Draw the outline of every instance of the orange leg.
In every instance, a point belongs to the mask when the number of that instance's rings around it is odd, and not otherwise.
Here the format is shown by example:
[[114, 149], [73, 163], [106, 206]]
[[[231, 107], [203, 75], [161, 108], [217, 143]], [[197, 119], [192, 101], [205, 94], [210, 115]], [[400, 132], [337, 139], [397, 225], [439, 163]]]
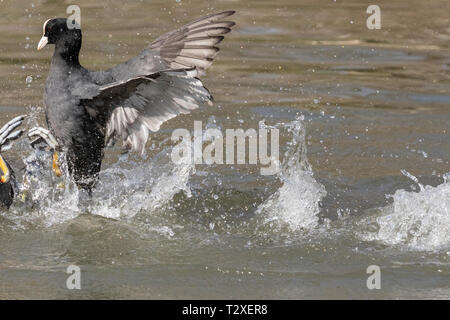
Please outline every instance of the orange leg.
[[59, 177], [62, 175], [62, 170], [60, 168], [59, 159], [59, 155], [57, 151], [56, 150], [53, 154], [53, 160], [52, 169], [56, 176]]
[[10, 177], [10, 172], [6, 163], [0, 154], [0, 169], [2, 174], [0, 177], [0, 183], [5, 183], [9, 181]]

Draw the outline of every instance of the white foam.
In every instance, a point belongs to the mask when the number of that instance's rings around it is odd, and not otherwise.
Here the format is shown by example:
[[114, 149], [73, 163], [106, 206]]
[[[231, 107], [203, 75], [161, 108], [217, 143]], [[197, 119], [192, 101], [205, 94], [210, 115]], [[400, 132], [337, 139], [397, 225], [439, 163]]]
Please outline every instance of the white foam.
[[305, 139], [305, 129], [303, 123], [303, 116], [286, 125], [286, 127], [293, 137], [285, 153], [279, 178], [283, 185], [263, 203], [258, 207], [257, 213], [267, 215], [267, 222], [278, 221], [288, 226], [291, 230], [306, 229], [310, 230], [318, 226], [319, 221], [318, 214], [320, 210], [319, 204], [321, 200], [326, 194], [324, 186], [317, 182], [314, 177], [312, 169], [307, 159], [307, 153]]
[[[420, 188], [420, 192], [410, 192], [403, 190], [397, 190], [393, 196], [393, 202], [391, 205], [381, 209], [381, 215], [375, 216], [375, 230], [362, 232], [361, 237], [365, 240], [376, 240], [389, 245], [400, 245], [413, 249], [430, 251], [444, 249], [450, 247], [450, 181], [448, 173], [444, 183], [435, 187], [418, 184]], [[401, 171], [407, 176], [413, 181], [418, 183], [418, 179], [405, 171]]]
[[[50, 169], [51, 159], [47, 153], [34, 152], [24, 160], [28, 174], [27, 183], [21, 183], [21, 192], [26, 194], [25, 198], [19, 195], [18, 200], [7, 214], [7, 218], [14, 221], [21, 227], [28, 225], [41, 225], [47, 227], [63, 223], [87, 212], [109, 218], [124, 220], [129, 220], [142, 210], [151, 211], [165, 205], [178, 193], [183, 190], [189, 197], [190, 191], [188, 183], [194, 168], [190, 163], [175, 165], [171, 161], [162, 163], [161, 158], [167, 157], [167, 151], [162, 151], [149, 163], [133, 163], [126, 160], [115, 164], [101, 172], [98, 184], [88, 207], [79, 203], [79, 192], [72, 182], [68, 179], [62, 181], [54, 177]], [[63, 168], [63, 172], [67, 172], [67, 168]]]

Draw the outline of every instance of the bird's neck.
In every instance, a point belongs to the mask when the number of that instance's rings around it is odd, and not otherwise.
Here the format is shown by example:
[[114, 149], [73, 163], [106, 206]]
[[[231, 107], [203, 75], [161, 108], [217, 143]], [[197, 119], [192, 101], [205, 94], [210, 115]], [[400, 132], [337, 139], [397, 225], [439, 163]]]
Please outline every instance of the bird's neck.
[[62, 39], [56, 43], [53, 57], [52, 62], [60, 64], [62, 63], [71, 66], [79, 66], [79, 54], [81, 47], [81, 41], [74, 42], [66, 41]]

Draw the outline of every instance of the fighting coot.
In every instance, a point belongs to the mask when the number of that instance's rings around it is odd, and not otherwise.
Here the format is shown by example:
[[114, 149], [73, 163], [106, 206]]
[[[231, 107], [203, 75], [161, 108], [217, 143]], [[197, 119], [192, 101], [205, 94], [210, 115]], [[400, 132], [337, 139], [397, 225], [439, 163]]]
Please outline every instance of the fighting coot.
[[2, 156], [2, 152], [10, 148], [12, 141], [17, 139], [23, 134], [23, 130], [13, 131], [19, 126], [20, 126], [25, 116], [18, 116], [10, 121], [0, 129], [0, 209], [9, 208], [12, 203], [14, 196], [14, 191], [16, 188], [16, 183], [14, 173], [10, 166]]
[[43, 28], [43, 35], [38, 45], [38, 51], [48, 44], [55, 44], [50, 70], [46, 83], [44, 97], [48, 129], [36, 128], [30, 131], [30, 136], [40, 136], [47, 141], [52, 140], [52, 147], [56, 149], [54, 155], [54, 172], [59, 174], [57, 149], [66, 151], [68, 169], [78, 186], [90, 192], [94, 186], [100, 170], [106, 144], [112, 144], [121, 137], [125, 148], [143, 153], [150, 131], [156, 132], [164, 122], [180, 114], [185, 114], [197, 108], [199, 104], [212, 101], [212, 96], [197, 77], [203, 73], [211, 64], [219, 49], [217, 45], [236, 23], [223, 19], [235, 13], [233, 10], [205, 16], [160, 37], [147, 46], [140, 54], [130, 60], [104, 71], [92, 72], [82, 67], [79, 62], [79, 56], [82, 40], [81, 29], [74, 27], [73, 21], [62, 18], [50, 19], [45, 22]]

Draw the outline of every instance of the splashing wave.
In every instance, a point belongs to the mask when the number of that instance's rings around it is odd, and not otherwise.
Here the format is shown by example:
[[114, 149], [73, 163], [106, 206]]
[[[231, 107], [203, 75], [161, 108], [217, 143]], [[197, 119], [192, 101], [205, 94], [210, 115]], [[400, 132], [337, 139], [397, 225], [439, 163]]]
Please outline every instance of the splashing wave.
[[314, 178], [312, 169], [307, 158], [307, 152], [305, 138], [305, 130], [303, 122], [304, 118], [300, 117], [285, 126], [291, 134], [292, 138], [285, 153], [281, 171], [279, 177], [283, 185], [263, 203], [257, 209], [257, 213], [267, 215], [267, 223], [278, 221], [287, 225], [292, 230], [306, 229], [310, 230], [318, 226], [319, 222], [318, 214], [320, 211], [320, 202], [326, 194], [324, 186], [317, 182]]
[[[48, 227], [68, 221], [86, 212], [90, 212], [104, 217], [129, 221], [142, 210], [153, 210], [162, 206], [172, 199], [174, 195], [181, 191], [190, 194], [188, 180], [194, 169], [193, 164], [182, 164], [176, 165], [171, 162], [152, 161], [151, 163], [135, 163], [125, 156], [111, 167], [101, 172], [98, 184], [88, 205], [84, 204], [79, 192], [69, 178], [56, 180], [51, 171], [45, 169], [51, 161], [48, 154], [40, 151], [36, 152], [34, 152], [24, 160], [26, 167], [26, 174], [20, 192], [19, 199], [5, 216], [16, 223], [19, 227], [40, 226]], [[162, 150], [156, 157], [157, 159], [167, 156], [167, 150]], [[67, 168], [63, 169], [67, 173]]]
[[403, 190], [398, 190], [392, 195], [393, 203], [389, 206], [380, 209], [375, 216], [367, 217], [357, 224], [367, 224], [370, 230], [361, 231], [360, 237], [364, 240], [370, 241], [373, 240], [379, 241], [387, 245], [398, 245], [405, 246], [411, 249], [424, 250], [428, 251], [450, 248], [450, 174], [444, 175], [444, 183], [435, 187], [431, 186], [424, 186], [418, 183], [418, 179], [405, 171], [401, 171], [420, 187], [420, 192], [410, 192]]

